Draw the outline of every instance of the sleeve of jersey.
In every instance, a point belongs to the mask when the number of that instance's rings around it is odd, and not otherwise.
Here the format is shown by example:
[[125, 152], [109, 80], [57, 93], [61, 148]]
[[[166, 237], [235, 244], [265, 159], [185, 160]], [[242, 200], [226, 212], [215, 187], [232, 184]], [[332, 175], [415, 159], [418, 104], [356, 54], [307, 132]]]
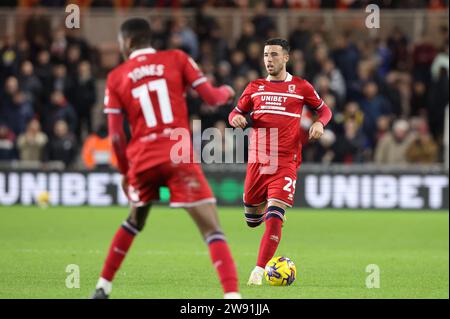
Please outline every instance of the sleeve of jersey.
[[118, 164], [118, 168], [121, 174], [126, 175], [128, 168], [128, 162], [126, 158], [126, 145], [127, 147], [126, 137], [125, 133], [123, 129], [123, 116], [121, 104], [120, 100], [111, 83], [111, 78], [112, 77], [108, 76], [105, 93], [104, 106], [104, 113], [106, 113], [108, 118], [108, 125], [109, 137], [111, 141], [113, 149], [117, 159]]
[[120, 114], [122, 113], [122, 109], [120, 100], [117, 94], [114, 89], [114, 87], [111, 82], [111, 76], [108, 76], [105, 92], [104, 101], [104, 113], [107, 114]]
[[245, 115], [250, 112], [253, 106], [251, 95], [252, 95], [251, 82], [246, 88], [239, 99], [237, 106], [230, 112], [229, 117], [228, 119], [230, 124], [235, 116], [239, 114], [241, 115]]
[[202, 72], [195, 61], [185, 53], [182, 51], [178, 51], [179, 57], [181, 61], [181, 65], [184, 79], [186, 83], [194, 89], [203, 83], [207, 82], [207, 79]]
[[328, 106], [324, 102], [320, 97], [313, 87], [309, 82], [305, 81], [304, 100], [305, 104], [311, 107], [316, 113], [318, 117], [316, 121], [321, 122], [325, 127], [331, 119], [332, 113]]

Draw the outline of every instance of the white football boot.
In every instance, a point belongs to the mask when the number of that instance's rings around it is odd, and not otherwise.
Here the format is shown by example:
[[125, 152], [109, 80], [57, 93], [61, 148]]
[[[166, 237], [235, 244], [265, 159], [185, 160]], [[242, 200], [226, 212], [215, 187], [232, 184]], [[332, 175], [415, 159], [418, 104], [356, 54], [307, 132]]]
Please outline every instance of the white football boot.
[[249, 278], [247, 285], [262, 285], [262, 281], [264, 274], [264, 268], [257, 266], [256, 266], [252, 272]]

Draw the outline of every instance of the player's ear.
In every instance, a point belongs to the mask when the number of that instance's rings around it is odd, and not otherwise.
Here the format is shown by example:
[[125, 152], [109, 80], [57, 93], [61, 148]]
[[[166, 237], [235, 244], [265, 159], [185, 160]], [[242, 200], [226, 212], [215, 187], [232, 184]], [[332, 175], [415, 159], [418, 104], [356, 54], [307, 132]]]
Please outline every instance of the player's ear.
[[286, 63], [289, 61], [289, 53], [285, 52], [284, 58]]

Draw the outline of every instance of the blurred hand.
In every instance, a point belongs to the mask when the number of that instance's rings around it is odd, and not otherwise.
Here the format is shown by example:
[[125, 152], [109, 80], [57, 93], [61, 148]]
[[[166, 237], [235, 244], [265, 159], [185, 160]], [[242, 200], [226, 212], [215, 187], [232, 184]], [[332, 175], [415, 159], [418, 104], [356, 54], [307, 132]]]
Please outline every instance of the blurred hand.
[[238, 114], [234, 116], [232, 120], [231, 125], [236, 128], [240, 128], [244, 129], [246, 127], [247, 123], [246, 118], [242, 115]]
[[322, 123], [320, 122], [314, 122], [311, 126], [309, 130], [309, 139], [318, 139], [322, 136], [324, 132], [324, 128]]
[[230, 102], [234, 99], [235, 95], [236, 94], [234, 90], [231, 86], [227, 85], [224, 85], [225, 88], [229, 91], [230, 95], [228, 102]]

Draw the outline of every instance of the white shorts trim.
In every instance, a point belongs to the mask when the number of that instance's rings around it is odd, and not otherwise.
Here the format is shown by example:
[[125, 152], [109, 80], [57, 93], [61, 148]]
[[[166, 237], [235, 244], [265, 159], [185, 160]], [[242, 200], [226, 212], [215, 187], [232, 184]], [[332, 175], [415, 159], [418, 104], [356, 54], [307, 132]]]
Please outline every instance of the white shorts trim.
[[271, 201], [270, 200], [279, 202], [291, 208], [292, 208], [292, 205], [289, 204], [283, 201], [276, 198], [271, 198], [267, 199], [267, 201]]
[[216, 198], [212, 197], [213, 198], [208, 198], [193, 202], [170, 202], [170, 205], [168, 206], [175, 208], [185, 208], [198, 206], [202, 204], [209, 203], [216, 203]]

